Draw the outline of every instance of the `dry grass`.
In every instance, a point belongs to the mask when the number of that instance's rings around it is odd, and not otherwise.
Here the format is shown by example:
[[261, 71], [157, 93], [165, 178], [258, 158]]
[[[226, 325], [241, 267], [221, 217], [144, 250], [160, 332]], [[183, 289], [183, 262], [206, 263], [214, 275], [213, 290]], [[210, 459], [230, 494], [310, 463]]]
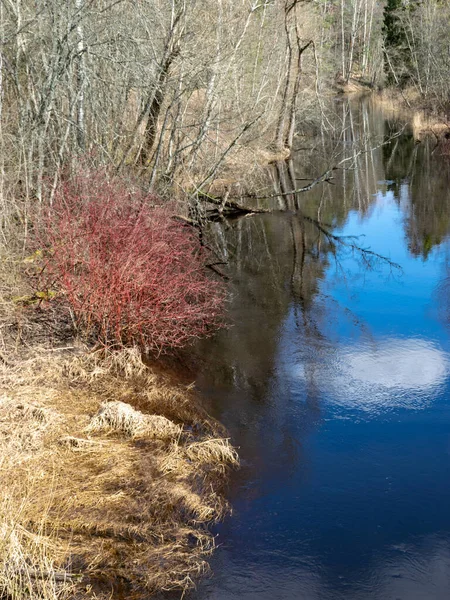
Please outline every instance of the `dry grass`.
[[384, 112], [390, 113], [410, 123], [413, 135], [415, 140], [420, 141], [426, 137], [431, 135], [438, 140], [445, 139], [445, 135], [450, 133], [450, 124], [446, 115], [441, 115], [434, 112], [427, 106], [423, 106], [423, 100], [415, 88], [408, 88], [401, 91], [390, 88], [372, 96], [373, 101], [376, 105], [381, 107]]
[[180, 445], [176, 442], [173, 443], [170, 451], [162, 458], [161, 465], [161, 470], [165, 473], [185, 473], [189, 470], [197, 469], [201, 465], [209, 466], [209, 468], [218, 471], [224, 471], [228, 465], [238, 466], [238, 457], [236, 452], [227, 439], [219, 438], [208, 438], [201, 441], [189, 443], [185, 445]]
[[[53, 466], [45, 441], [57, 428], [60, 422], [59, 415], [51, 409], [30, 400], [27, 393], [22, 398], [3, 394], [0, 399], [0, 595], [11, 600], [22, 600], [27, 597], [51, 600], [68, 596], [73, 589], [71, 573], [65, 564], [61, 545], [56, 543], [56, 531], [47, 520], [48, 514], [48, 503], [43, 505], [37, 515], [34, 507], [36, 495], [40, 493], [42, 481], [50, 482], [45, 476], [45, 472], [52, 476]], [[52, 488], [49, 484], [43, 497], [48, 498]], [[29, 526], [32, 518], [35, 525]]]
[[91, 421], [86, 431], [89, 433], [105, 431], [108, 432], [119, 432], [131, 438], [141, 436], [163, 440], [178, 439], [181, 434], [183, 429], [181, 425], [177, 425], [165, 417], [158, 415], [147, 415], [133, 409], [130, 405], [120, 401], [112, 401], [102, 403], [98, 412]]
[[0, 529], [0, 587], [2, 594], [11, 600], [22, 600], [26, 597], [50, 599], [56, 599], [67, 597], [74, 592], [74, 579], [70, 572], [57, 570], [53, 556], [55, 549], [48, 531], [40, 534], [35, 534], [21, 526], [17, 521], [10, 522], [2, 520], [2, 525]]
[[223, 429], [202, 411], [191, 391], [150, 370], [133, 350], [106, 356], [100, 352], [67, 356], [42, 349], [16, 365], [13, 361], [0, 365], [0, 538], [0, 596], [19, 600], [27, 597], [47, 600], [59, 598], [108, 598], [116, 594], [128, 599], [145, 597], [159, 590], [187, 588], [209, 568], [207, 560], [214, 547], [214, 540], [205, 525], [223, 517], [228, 508], [221, 491], [227, 469], [238, 464], [237, 454], [223, 435]]

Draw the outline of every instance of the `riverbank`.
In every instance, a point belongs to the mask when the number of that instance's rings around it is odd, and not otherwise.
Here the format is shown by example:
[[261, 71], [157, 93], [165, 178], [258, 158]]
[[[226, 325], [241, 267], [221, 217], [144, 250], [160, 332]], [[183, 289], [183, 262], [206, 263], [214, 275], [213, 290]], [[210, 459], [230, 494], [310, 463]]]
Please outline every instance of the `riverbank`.
[[347, 82], [339, 78], [333, 86], [337, 94], [349, 96], [370, 95], [374, 104], [382, 108], [384, 112], [400, 118], [410, 122], [413, 132], [414, 138], [419, 141], [428, 136], [433, 136], [437, 141], [449, 139], [446, 135], [450, 135], [450, 120], [447, 113], [443, 110], [439, 110], [436, 106], [425, 101], [417, 90], [411, 87], [403, 89], [395, 87], [388, 87], [383, 89], [375, 90], [371, 83], [357, 78], [352, 78]]
[[450, 134], [450, 121], [447, 115], [433, 107], [426, 104], [416, 90], [410, 88], [403, 90], [395, 88], [387, 88], [373, 94], [374, 103], [382, 108], [384, 112], [403, 118], [411, 123], [414, 138], [419, 141], [428, 136], [434, 137], [438, 141], [448, 140], [447, 135]]
[[[145, 365], [138, 350], [128, 348], [116, 354], [94, 351], [69, 337], [63, 331], [62, 320], [45, 308], [13, 309], [9, 306], [9, 320], [3, 319], [3, 348], [0, 367], [0, 442], [1, 448], [0, 491], [0, 596], [15, 600], [36, 596], [47, 600], [65, 598], [142, 598], [161, 590], [189, 588], [197, 578], [208, 570], [208, 559], [214, 548], [214, 540], [207, 526], [222, 518], [229, 509], [222, 493], [228, 469], [238, 465], [237, 454], [228, 441], [224, 428], [205, 413], [191, 385], [182, 385], [172, 377]], [[50, 343], [49, 323], [58, 323], [60, 336]]]

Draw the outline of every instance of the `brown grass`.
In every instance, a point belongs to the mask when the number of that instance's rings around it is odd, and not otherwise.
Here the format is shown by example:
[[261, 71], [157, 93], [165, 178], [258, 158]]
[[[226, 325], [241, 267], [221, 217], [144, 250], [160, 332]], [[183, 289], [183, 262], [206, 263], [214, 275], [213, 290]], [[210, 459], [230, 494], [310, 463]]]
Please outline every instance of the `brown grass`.
[[413, 134], [415, 140], [420, 141], [428, 136], [432, 136], [439, 141], [444, 140], [446, 135], [450, 133], [450, 125], [447, 115], [439, 114], [435, 112], [428, 106], [424, 105], [423, 100], [418, 92], [414, 88], [410, 88], [400, 91], [396, 89], [389, 88], [372, 96], [373, 102], [385, 112], [390, 113], [410, 123]]
[[177, 425], [165, 417], [158, 415], [147, 415], [133, 409], [130, 405], [120, 401], [111, 401], [102, 403], [97, 413], [92, 419], [86, 430], [87, 433], [103, 432], [101, 431], [123, 433], [126, 437], [134, 438], [138, 436], [164, 440], [179, 439], [183, 429], [182, 425]]
[[185, 589], [208, 569], [207, 559], [214, 547], [214, 540], [205, 526], [223, 517], [228, 508], [221, 491], [227, 469], [238, 464], [236, 452], [223, 436], [223, 428], [204, 413], [190, 390], [152, 372], [133, 349], [105, 357], [101, 352], [68, 356], [42, 349], [26, 360], [0, 364], [0, 582], [0, 595], [14, 600], [29, 597], [48, 599], [72, 598], [146, 597], [157, 590]]

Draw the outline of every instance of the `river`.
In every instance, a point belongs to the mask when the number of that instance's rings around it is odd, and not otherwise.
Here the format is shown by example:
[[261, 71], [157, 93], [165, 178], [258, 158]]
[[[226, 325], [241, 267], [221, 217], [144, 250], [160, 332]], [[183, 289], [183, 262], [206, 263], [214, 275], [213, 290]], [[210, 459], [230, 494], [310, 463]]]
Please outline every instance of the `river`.
[[[302, 213], [288, 212], [246, 218], [214, 226], [232, 278], [233, 296], [229, 310], [234, 325], [199, 346], [198, 385], [212, 414], [226, 426], [241, 456], [242, 468], [231, 476], [229, 495], [234, 514], [217, 528], [218, 548], [211, 562], [213, 574], [186, 596], [191, 600], [448, 600], [450, 594], [450, 257], [448, 238], [450, 227], [450, 162], [432, 140], [416, 144], [408, 125], [398, 137], [393, 137], [405, 124], [388, 118], [368, 100], [335, 102], [339, 126], [322, 136], [321, 144], [339, 162], [345, 155], [350, 159], [334, 172], [334, 179], [287, 201], [299, 203]], [[299, 150], [291, 167], [301, 179], [321, 172], [321, 159], [307, 160], [307, 151]], [[282, 173], [272, 173], [275, 188], [283, 189]], [[315, 221], [327, 226], [332, 235], [323, 234]]]

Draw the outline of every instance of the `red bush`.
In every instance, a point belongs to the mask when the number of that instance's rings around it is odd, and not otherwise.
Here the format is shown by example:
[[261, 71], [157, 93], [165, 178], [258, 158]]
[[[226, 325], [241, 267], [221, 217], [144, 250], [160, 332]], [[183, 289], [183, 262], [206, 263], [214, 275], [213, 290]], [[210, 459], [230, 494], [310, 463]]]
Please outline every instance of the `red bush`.
[[69, 304], [78, 323], [88, 333], [94, 333], [102, 343], [109, 346], [135, 344], [151, 352], [159, 352], [184, 345], [193, 339], [209, 333], [212, 327], [219, 327], [224, 297], [223, 286], [207, 277], [205, 270], [205, 253], [188, 227], [172, 219], [169, 210], [161, 205], [156, 199], [126, 185], [116, 177], [108, 178], [106, 172], [83, 172], [71, 180], [60, 185], [52, 203], [43, 218], [43, 236], [48, 254], [41, 284], [48, 289], [59, 286]]

